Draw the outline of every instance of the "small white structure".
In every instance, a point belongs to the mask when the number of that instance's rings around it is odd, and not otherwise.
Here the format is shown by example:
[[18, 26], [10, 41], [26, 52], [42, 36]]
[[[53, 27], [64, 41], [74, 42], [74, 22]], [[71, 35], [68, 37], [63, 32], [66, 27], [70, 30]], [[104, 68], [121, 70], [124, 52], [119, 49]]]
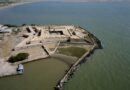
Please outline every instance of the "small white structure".
[[0, 25], [0, 33], [11, 33], [12, 31], [12, 29], [7, 27], [7, 26]]
[[0, 24], [0, 29], [3, 25]]
[[21, 64], [19, 64], [17, 70], [18, 75], [19, 74], [23, 74], [24, 70], [24, 66]]

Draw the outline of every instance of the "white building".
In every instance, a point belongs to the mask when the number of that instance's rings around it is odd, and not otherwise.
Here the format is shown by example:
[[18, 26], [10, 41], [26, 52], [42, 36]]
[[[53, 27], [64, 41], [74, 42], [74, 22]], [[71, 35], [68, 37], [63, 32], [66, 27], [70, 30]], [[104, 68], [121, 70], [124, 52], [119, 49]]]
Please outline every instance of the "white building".
[[7, 26], [0, 25], [0, 33], [11, 33], [12, 31], [12, 29], [7, 27]]

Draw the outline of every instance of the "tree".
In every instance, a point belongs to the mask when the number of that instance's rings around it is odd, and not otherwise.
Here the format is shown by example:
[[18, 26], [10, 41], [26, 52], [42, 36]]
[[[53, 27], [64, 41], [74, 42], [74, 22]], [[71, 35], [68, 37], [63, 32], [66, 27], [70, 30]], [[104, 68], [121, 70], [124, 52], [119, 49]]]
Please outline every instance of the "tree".
[[28, 58], [29, 54], [27, 53], [20, 53], [15, 56], [11, 56], [8, 60], [10, 63], [14, 63], [15, 62], [24, 60]]

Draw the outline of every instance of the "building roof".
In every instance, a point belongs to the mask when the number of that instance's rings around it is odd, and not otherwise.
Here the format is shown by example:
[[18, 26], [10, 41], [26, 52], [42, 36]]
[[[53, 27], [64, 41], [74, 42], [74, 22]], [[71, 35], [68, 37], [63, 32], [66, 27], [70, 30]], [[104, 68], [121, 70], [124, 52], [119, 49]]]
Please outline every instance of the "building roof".
[[24, 69], [23, 65], [21, 64], [19, 64], [18, 67], [19, 70]]

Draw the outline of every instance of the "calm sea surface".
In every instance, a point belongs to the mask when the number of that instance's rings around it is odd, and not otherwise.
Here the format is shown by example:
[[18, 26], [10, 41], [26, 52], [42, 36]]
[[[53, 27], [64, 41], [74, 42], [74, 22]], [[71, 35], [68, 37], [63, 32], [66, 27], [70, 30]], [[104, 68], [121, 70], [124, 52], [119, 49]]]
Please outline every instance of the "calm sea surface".
[[[29, 24], [72, 24], [79, 25], [87, 29], [98, 37], [102, 42], [104, 49], [102, 50], [98, 50], [91, 56], [87, 62], [80, 67], [79, 71], [77, 71], [73, 78], [69, 82], [65, 84], [65, 90], [130, 90], [130, 3], [63, 3], [39, 2], [37, 3], [26, 4], [0, 10], [0, 23], [3, 24], [7, 23], [12, 24], [17, 24], [19, 25], [24, 23]], [[68, 67], [62, 62], [56, 60], [48, 61], [50, 60], [41, 61], [25, 64], [25, 74], [20, 76], [16, 76], [4, 78], [0, 79], [0, 90], [52, 90], [55, 85], [57, 80], [62, 77], [63, 73]]]

